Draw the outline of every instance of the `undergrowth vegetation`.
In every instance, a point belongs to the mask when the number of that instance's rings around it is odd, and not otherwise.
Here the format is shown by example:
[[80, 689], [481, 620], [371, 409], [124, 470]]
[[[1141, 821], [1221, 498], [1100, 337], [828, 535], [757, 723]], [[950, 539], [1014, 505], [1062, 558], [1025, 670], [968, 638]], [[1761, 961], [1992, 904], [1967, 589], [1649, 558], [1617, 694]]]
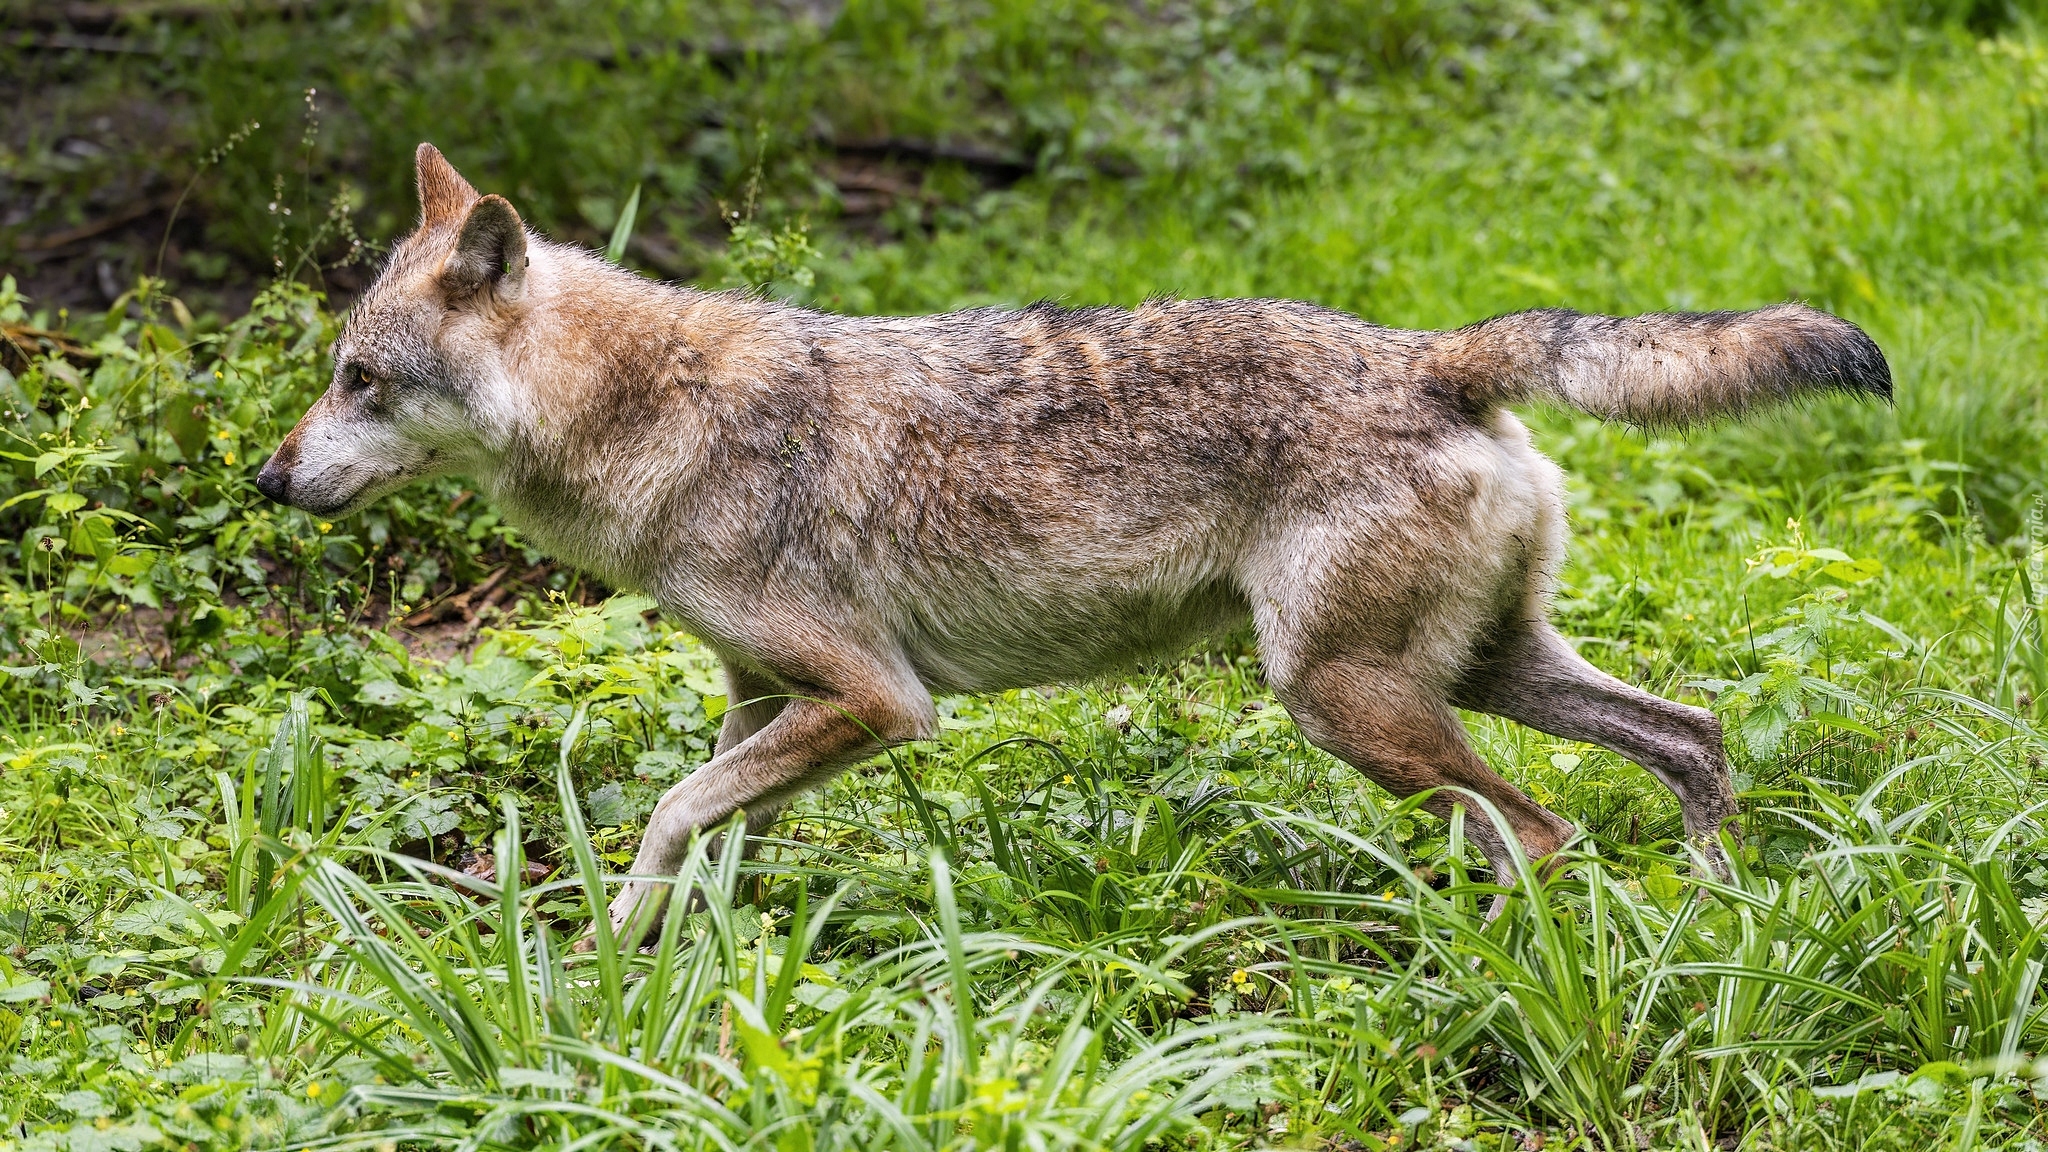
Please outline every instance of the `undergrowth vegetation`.
[[[676, 883], [705, 897], [643, 952], [620, 952], [596, 918], [656, 796], [706, 758], [726, 701], [711, 658], [632, 595], [611, 596], [537, 554], [455, 479], [415, 487], [341, 523], [271, 506], [253, 490], [254, 469], [324, 384], [337, 318], [296, 263], [231, 320], [191, 311], [173, 283], [146, 277], [102, 314], [61, 313], [0, 285], [0, 1149], [531, 1147], [682, 1148], [2042, 1148], [2048, 1140], [2048, 732], [2048, 524], [2048, 348], [2048, 51], [2018, 5], [1674, 3], [1668, 4], [953, 8], [861, 5], [706, 65], [688, 139], [635, 119], [675, 71], [630, 21], [580, 90], [550, 71], [579, 39], [542, 40], [532, 86], [483, 69], [500, 121], [444, 122], [431, 101], [456, 71], [429, 72], [412, 98], [369, 83], [353, 99], [402, 109], [333, 147], [405, 155], [432, 136], [483, 186], [633, 263], [696, 225], [664, 223], [689, 188], [719, 197], [729, 239], [691, 259], [707, 283], [748, 282], [818, 306], [877, 312], [1036, 299], [1131, 303], [1152, 292], [1302, 296], [1390, 323], [1441, 327], [1532, 304], [1627, 312], [1810, 299], [1868, 327], [1898, 372], [1897, 410], [1833, 403], [1682, 437], [1649, 437], [1540, 409], [1525, 415], [1571, 476], [1575, 539], [1554, 610], [1582, 652], [1622, 677], [1721, 713], [1745, 806], [1731, 881], [1692, 877], [1674, 802], [1646, 773], [1607, 752], [1476, 716], [1469, 727], [1487, 759], [1586, 831], [1561, 872], [1494, 879], [1453, 823], [1394, 801], [1300, 739], [1241, 643], [1111, 683], [941, 700], [942, 735], [852, 771], [787, 814], [756, 861], [694, 857]], [[1021, 183], [984, 188], [940, 166], [887, 229], [851, 226], [812, 177], [817, 107], [844, 132], [982, 135], [1030, 157]], [[386, 5], [373, 18], [512, 50], [555, 12], [475, 25], [461, 6]], [[217, 162], [223, 188], [289, 177], [325, 197], [320, 165], [247, 148]], [[578, 168], [548, 150], [629, 138], [645, 163]], [[413, 201], [389, 178], [371, 188], [385, 239]], [[260, 33], [342, 36], [319, 7], [306, 23]], [[640, 182], [657, 248], [631, 243]], [[292, 252], [339, 238], [299, 217]], [[565, 142], [561, 101], [596, 109]], [[498, 142], [471, 165], [462, 131]], [[354, 68], [350, 39], [318, 67]]]

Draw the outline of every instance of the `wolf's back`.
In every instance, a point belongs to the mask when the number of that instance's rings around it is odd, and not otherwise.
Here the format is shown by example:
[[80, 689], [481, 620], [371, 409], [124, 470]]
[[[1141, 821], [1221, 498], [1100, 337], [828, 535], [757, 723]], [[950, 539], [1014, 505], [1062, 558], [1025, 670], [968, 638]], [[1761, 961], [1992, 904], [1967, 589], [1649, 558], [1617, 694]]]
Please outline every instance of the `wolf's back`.
[[1430, 375], [1481, 408], [1543, 395], [1605, 419], [1647, 426], [1681, 426], [1825, 390], [1891, 398], [1893, 378], [1879, 347], [1856, 325], [1802, 304], [1787, 303], [1747, 312], [1661, 313], [1621, 318], [1548, 308], [1501, 316], [1440, 335], [1427, 356]]

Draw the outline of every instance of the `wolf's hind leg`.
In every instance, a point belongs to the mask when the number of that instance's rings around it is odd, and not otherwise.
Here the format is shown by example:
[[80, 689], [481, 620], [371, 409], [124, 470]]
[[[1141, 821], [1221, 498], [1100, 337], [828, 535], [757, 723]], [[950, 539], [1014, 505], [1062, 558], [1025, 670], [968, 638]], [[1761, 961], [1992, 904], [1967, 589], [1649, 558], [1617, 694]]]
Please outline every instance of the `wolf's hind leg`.
[[[930, 697], [908, 674], [892, 676], [878, 672], [855, 687], [788, 699], [764, 726], [728, 747], [722, 731], [717, 755], [663, 795], [649, 819], [632, 872], [647, 876], [673, 875], [682, 866], [694, 833], [717, 826], [744, 808], [749, 834], [764, 829], [790, 800], [882, 746], [929, 735], [937, 726]], [[611, 904], [609, 919], [616, 930], [646, 930], [655, 921], [672, 885], [637, 880], [628, 884]], [[638, 942], [621, 937], [622, 947]]]
[[1542, 807], [1491, 769], [1468, 744], [1462, 725], [1448, 704], [1400, 668], [1373, 659], [1325, 659], [1275, 678], [1275, 689], [1306, 738], [1360, 770], [1365, 775], [1399, 797], [1440, 788], [1423, 806], [1439, 816], [1449, 816], [1453, 807], [1463, 803], [1472, 814], [1466, 832], [1486, 856], [1501, 884], [1514, 884], [1517, 864], [1505, 839], [1457, 788], [1482, 796], [1506, 819], [1529, 859], [1542, 860], [1564, 847], [1575, 831], [1570, 823]]
[[1556, 736], [1598, 744], [1639, 763], [1666, 785], [1679, 800], [1687, 835], [1717, 873], [1726, 875], [1718, 834], [1738, 811], [1718, 719], [1711, 712], [1670, 701], [1622, 682], [1588, 663], [1547, 623], [1522, 624], [1513, 633], [1482, 651], [1452, 696], [1459, 706], [1507, 718]]

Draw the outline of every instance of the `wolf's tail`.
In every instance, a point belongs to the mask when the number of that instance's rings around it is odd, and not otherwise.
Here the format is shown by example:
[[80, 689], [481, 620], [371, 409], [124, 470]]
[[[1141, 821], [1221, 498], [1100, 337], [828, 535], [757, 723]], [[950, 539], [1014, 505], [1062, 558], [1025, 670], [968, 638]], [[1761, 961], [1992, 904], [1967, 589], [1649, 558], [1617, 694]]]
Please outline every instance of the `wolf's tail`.
[[1439, 335], [1428, 356], [1430, 376], [1458, 392], [1475, 408], [1545, 396], [1608, 420], [1647, 426], [1683, 426], [1816, 392], [1833, 391], [1892, 398], [1891, 368], [1877, 345], [1858, 326], [1802, 304], [1786, 303], [1748, 312], [1662, 313], [1620, 318], [1550, 308], [1505, 315]]

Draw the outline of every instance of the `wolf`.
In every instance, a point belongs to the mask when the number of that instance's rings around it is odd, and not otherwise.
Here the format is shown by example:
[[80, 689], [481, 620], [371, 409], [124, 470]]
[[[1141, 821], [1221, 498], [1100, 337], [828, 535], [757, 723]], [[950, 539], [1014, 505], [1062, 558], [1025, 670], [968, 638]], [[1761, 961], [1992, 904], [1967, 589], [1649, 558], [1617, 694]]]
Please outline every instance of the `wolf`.
[[1648, 769], [1674, 793], [1702, 861], [1721, 866], [1719, 835], [1738, 807], [1715, 715], [1635, 688], [1585, 662], [1545, 615], [1567, 536], [1562, 477], [1506, 406], [1537, 397], [1638, 427], [1676, 427], [1830, 391], [1890, 400], [1891, 370], [1879, 347], [1855, 325], [1795, 302], [1749, 311], [1609, 317], [1542, 308], [1442, 332], [1396, 330], [1295, 301], [1155, 299], [1134, 308], [980, 308], [934, 316], [857, 318], [655, 282], [529, 232], [509, 201], [479, 193], [429, 144], [416, 153], [420, 220], [351, 311], [333, 348], [334, 379], [261, 468], [255, 484], [269, 498], [338, 519], [423, 476], [464, 473], [528, 539], [617, 588], [642, 591], [721, 660], [730, 699], [711, 759], [661, 797], [609, 919], [632, 938], [652, 923], [695, 834], [735, 817], [757, 834], [795, 797], [886, 746], [936, 734], [934, 696], [1101, 678], [1250, 626], [1270, 688], [1308, 741], [1439, 816], [1470, 807], [1469, 835], [1499, 875], [1555, 856], [1576, 830], [1498, 775], [1471, 748], [1455, 708], [1499, 715], [1559, 737], [1602, 745]]

